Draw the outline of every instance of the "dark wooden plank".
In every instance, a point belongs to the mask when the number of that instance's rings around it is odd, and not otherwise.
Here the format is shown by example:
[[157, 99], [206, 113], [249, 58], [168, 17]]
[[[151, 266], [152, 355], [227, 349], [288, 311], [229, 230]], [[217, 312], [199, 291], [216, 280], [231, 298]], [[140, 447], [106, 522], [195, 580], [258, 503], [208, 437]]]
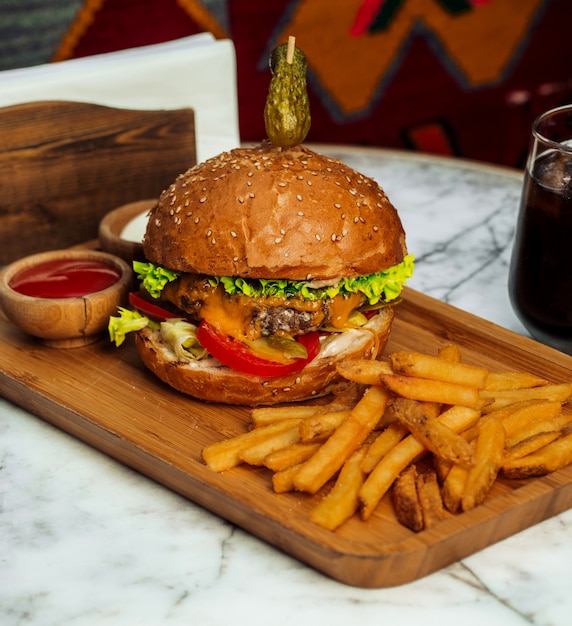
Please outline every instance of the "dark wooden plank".
[[157, 197], [178, 175], [196, 162], [194, 115], [191, 109], [144, 111], [119, 109], [85, 103], [55, 101], [27, 103], [0, 109], [0, 265], [31, 253], [66, 247], [97, 237], [99, 222], [106, 213], [123, 204], [138, 200]]

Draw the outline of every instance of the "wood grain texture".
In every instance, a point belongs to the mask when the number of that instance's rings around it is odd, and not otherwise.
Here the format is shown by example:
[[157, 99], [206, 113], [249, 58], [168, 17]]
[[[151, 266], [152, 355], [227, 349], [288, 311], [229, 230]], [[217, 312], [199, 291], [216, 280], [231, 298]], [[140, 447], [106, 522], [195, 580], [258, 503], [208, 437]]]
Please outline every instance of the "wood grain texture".
[[[542, 478], [517, 481], [499, 479], [483, 505], [416, 534], [396, 522], [390, 498], [386, 496], [368, 522], [353, 518], [335, 532], [327, 531], [309, 522], [309, 511], [323, 494], [273, 494], [268, 470], [239, 467], [219, 475], [204, 466], [199, 455], [205, 445], [246, 430], [249, 409], [196, 402], [163, 385], [142, 367], [131, 343], [119, 349], [104, 341], [78, 350], [62, 351], [45, 348], [0, 319], [0, 392], [3, 396], [161, 484], [181, 494], [333, 578], [351, 585], [372, 588], [393, 586], [415, 580], [558, 513], [572, 506], [572, 466]], [[556, 383], [572, 378], [572, 358], [409, 289], [398, 308], [388, 351], [411, 349], [435, 352], [447, 341], [458, 342], [465, 362], [485, 366], [495, 371], [521, 369], [537, 373]]]
[[157, 197], [180, 173], [196, 163], [194, 112], [190, 109], [148, 111], [126, 110], [85, 103], [53, 101], [22, 104], [0, 108], [0, 265], [35, 252], [66, 247], [97, 237], [99, 222], [106, 213], [123, 204], [138, 200]]

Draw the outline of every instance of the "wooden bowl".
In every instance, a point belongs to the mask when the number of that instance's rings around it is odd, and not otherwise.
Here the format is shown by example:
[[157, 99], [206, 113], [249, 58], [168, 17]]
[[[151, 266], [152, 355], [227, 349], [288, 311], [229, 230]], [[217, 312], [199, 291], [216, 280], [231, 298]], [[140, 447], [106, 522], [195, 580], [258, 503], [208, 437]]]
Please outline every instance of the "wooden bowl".
[[134, 241], [121, 237], [126, 226], [133, 220], [146, 213], [157, 203], [157, 199], [147, 199], [126, 204], [119, 207], [106, 214], [99, 224], [98, 238], [102, 249], [123, 259], [130, 263], [134, 260], [144, 260], [142, 243], [139, 241]]
[[[38, 338], [47, 345], [60, 348], [70, 348], [89, 344], [98, 340], [106, 331], [110, 315], [115, 314], [118, 306], [126, 304], [128, 292], [133, 280], [133, 274], [129, 265], [123, 260], [113, 255], [99, 251], [74, 249], [45, 252], [25, 257], [5, 267], [0, 273], [0, 304], [7, 318], [16, 326], [28, 334]], [[22, 272], [34, 272], [34, 268], [45, 268], [47, 263], [60, 263], [65, 261], [74, 263], [82, 261], [103, 263], [114, 269], [117, 275], [106, 278], [114, 283], [102, 289], [98, 287], [84, 295], [47, 297], [25, 294], [15, 290], [22, 276]], [[45, 281], [40, 284], [45, 289]]]

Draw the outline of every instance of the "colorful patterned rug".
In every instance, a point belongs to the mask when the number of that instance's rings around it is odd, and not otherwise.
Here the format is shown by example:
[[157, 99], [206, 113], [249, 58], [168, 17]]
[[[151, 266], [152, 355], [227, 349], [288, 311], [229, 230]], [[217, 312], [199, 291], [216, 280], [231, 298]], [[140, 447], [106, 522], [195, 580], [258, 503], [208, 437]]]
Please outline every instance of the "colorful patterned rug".
[[308, 81], [313, 123], [307, 141], [343, 143], [414, 149], [521, 167], [527, 147], [530, 122], [543, 110], [572, 101], [572, 38], [568, 35], [572, 11], [571, 0], [342, 0], [153, 0], [0, 0], [0, 68], [63, 60], [173, 39], [208, 30], [218, 38], [232, 37], [237, 51], [240, 128], [243, 141], [259, 140], [264, 137], [263, 109], [269, 82], [268, 53], [291, 34], [308, 57]]

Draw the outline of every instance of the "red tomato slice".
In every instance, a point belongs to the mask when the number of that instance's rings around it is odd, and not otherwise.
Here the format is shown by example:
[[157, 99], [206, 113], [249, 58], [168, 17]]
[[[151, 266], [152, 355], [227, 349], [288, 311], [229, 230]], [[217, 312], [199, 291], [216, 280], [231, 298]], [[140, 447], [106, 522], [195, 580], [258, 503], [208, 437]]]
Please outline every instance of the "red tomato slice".
[[305, 346], [307, 351], [307, 357], [294, 359], [291, 363], [280, 363], [264, 359], [254, 354], [247, 345], [220, 333], [211, 325], [203, 320], [199, 325], [197, 331], [197, 339], [206, 350], [223, 364], [244, 373], [266, 377], [273, 377], [291, 374], [301, 370], [316, 357], [320, 350], [319, 333], [315, 332], [297, 337], [297, 340]]
[[137, 292], [129, 292], [129, 303], [145, 315], [154, 321], [162, 321], [169, 318], [177, 318], [182, 316], [173, 313], [161, 307], [150, 302], [144, 298]]

